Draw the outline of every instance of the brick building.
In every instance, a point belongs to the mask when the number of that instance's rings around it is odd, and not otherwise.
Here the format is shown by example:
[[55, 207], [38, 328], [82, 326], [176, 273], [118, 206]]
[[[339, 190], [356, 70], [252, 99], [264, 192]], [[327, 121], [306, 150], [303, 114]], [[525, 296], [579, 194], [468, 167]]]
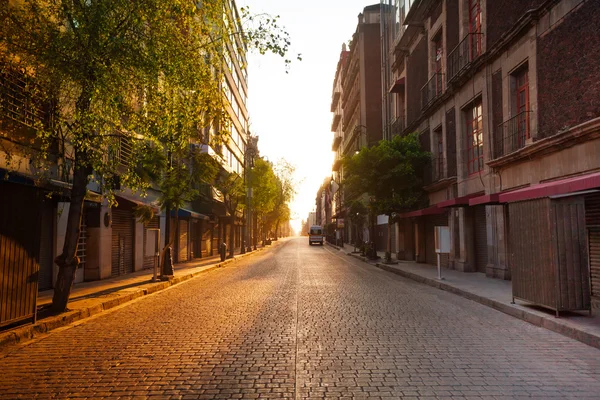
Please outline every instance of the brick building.
[[[435, 264], [433, 226], [448, 226], [451, 233], [451, 252], [441, 260], [445, 266], [467, 272], [480, 272], [491, 278], [512, 279], [515, 295], [555, 309], [585, 309], [589, 307], [590, 287], [593, 301], [600, 300], [600, 197], [597, 193], [600, 186], [600, 69], [597, 62], [600, 51], [600, 2], [575, 0], [435, 0], [409, 1], [382, 0], [382, 5], [395, 7], [394, 28], [384, 29], [382, 48], [388, 47], [388, 57], [382, 57], [389, 71], [388, 81], [384, 83], [382, 119], [387, 136], [419, 131], [423, 147], [432, 152], [433, 159], [425, 187], [430, 201], [430, 207], [404, 214], [397, 228], [398, 258]], [[540, 299], [547, 295], [560, 285], [563, 302]], [[527, 293], [525, 282], [539, 281], [536, 293]]]
[[[334, 80], [331, 109], [333, 113], [332, 131], [334, 132], [333, 149], [336, 153], [333, 167], [334, 179], [338, 185], [343, 179], [342, 158], [362, 148], [376, 143], [383, 138], [381, 118], [381, 66], [380, 28], [381, 15], [387, 13], [388, 8], [381, 8], [379, 4], [366, 6], [358, 16], [358, 24], [347, 51], [343, 45]], [[345, 222], [345, 211], [343, 189], [334, 194], [334, 213], [333, 217], [336, 221], [339, 229], [343, 231], [343, 241], [353, 241], [352, 228]]]

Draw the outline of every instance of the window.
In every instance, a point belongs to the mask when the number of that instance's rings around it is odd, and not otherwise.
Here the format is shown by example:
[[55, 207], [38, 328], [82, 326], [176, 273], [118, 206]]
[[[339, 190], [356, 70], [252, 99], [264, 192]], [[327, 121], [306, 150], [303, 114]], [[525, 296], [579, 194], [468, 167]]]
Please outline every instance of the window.
[[444, 150], [443, 133], [441, 127], [434, 131], [434, 139], [436, 143], [437, 147], [435, 157], [436, 157], [435, 164], [435, 168], [436, 178], [440, 180], [443, 176], [444, 164]]
[[511, 89], [511, 102], [512, 116], [515, 120], [512, 124], [512, 134], [516, 136], [517, 144], [519, 148], [524, 146], [526, 140], [530, 138], [528, 111], [529, 113], [529, 97], [528, 74], [528, 67], [525, 65], [512, 74], [510, 79]]
[[469, 175], [482, 171], [484, 166], [483, 151], [483, 135], [482, 112], [482, 107], [481, 100], [479, 100], [465, 111], [467, 149], [467, 169]]
[[436, 90], [435, 94], [438, 95], [442, 94], [443, 90], [443, 45], [442, 32], [440, 29], [440, 33], [435, 37], [433, 41], [434, 73], [436, 77], [435, 90]]
[[469, 6], [469, 23], [470, 43], [471, 60], [473, 60], [479, 56], [482, 52], [482, 46], [481, 23], [482, 18], [480, 0], [468, 0]]

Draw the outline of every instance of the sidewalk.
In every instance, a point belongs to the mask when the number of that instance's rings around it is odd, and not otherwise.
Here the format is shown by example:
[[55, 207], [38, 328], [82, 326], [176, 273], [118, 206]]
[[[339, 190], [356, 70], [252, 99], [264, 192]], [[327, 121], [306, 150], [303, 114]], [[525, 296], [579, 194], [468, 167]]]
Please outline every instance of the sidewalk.
[[45, 316], [44, 308], [52, 303], [53, 290], [44, 291], [39, 293], [37, 298], [38, 318], [36, 323], [17, 327], [8, 331], [0, 332], [0, 352], [13, 345], [75, 322], [92, 316], [140, 297], [151, 294], [188, 280], [208, 271], [235, 262], [240, 259], [266, 249], [275, 247], [286, 242], [286, 238], [277, 241], [273, 241], [271, 246], [264, 247], [260, 246], [254, 251], [244, 254], [236, 253], [234, 257], [221, 262], [218, 255], [205, 258], [190, 262], [174, 265], [174, 276], [168, 280], [162, 281], [153, 281], [153, 270], [149, 269], [136, 272], [118, 277], [97, 281], [79, 283], [74, 285], [72, 289], [67, 312], [57, 315]]
[[437, 279], [437, 266], [406, 261], [396, 261], [397, 264], [383, 264], [384, 253], [377, 252], [381, 259], [373, 261], [352, 252], [354, 250], [353, 246], [345, 244], [342, 248], [327, 243], [332, 247], [379, 268], [439, 289], [448, 291], [490, 307], [535, 325], [542, 327], [600, 349], [600, 316], [591, 317], [587, 313], [569, 312], [560, 312], [560, 318], [556, 318], [554, 312], [516, 299], [516, 304], [511, 304], [512, 298], [512, 286], [510, 281], [488, 278], [483, 273], [466, 273], [442, 268], [442, 281]]

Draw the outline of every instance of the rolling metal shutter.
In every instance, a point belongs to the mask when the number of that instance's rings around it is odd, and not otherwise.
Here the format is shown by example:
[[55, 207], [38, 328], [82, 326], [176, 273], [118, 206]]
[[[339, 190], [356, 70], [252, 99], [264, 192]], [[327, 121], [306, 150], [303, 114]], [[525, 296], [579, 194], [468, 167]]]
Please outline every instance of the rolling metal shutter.
[[54, 261], [53, 252], [54, 220], [54, 208], [52, 203], [49, 199], [42, 203], [41, 218], [40, 258], [40, 270], [38, 280], [38, 290], [40, 291], [47, 290], [52, 288], [53, 268]]
[[0, 180], [0, 236], [0, 326], [6, 325], [27, 319], [34, 318], [36, 310], [36, 303], [38, 288], [39, 258], [40, 245], [41, 199], [42, 195], [35, 188], [19, 184], [5, 183]]
[[133, 272], [134, 239], [134, 217], [131, 211], [120, 209], [112, 209], [112, 276], [117, 276]]
[[190, 260], [199, 257], [198, 246], [198, 233], [200, 222], [196, 219], [191, 219], [189, 222], [190, 251], [189, 252], [190, 256]]
[[487, 247], [487, 232], [486, 213], [485, 206], [476, 206], [474, 209], [474, 236], [475, 244], [474, 248], [475, 254], [476, 271], [485, 273], [488, 260]]
[[586, 226], [588, 233], [589, 256], [591, 291], [592, 296], [596, 297], [600, 297], [600, 194], [586, 195], [585, 202]]
[[179, 220], [179, 243], [178, 262], [183, 262], [189, 260], [188, 247], [188, 227], [189, 221], [186, 219], [182, 220]]
[[147, 252], [146, 250], [147, 243], [148, 229], [159, 229], [159, 218], [160, 217], [156, 216], [149, 222], [144, 226], [143, 235], [144, 237], [143, 242], [144, 250], [144, 254], [143, 269], [150, 269], [154, 268], [155, 258], [154, 256], [146, 256]]
[[202, 230], [203, 228], [202, 237], [202, 257], [207, 257], [210, 253], [212, 244], [212, 240], [211, 236], [212, 232], [212, 228], [211, 224], [205, 223], [204, 222], [201, 226]]

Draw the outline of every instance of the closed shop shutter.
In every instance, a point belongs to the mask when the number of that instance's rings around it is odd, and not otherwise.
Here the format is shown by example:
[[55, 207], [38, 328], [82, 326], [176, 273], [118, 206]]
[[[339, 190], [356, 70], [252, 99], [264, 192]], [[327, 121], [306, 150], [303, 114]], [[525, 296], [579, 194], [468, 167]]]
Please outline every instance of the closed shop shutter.
[[117, 208], [112, 210], [112, 276], [117, 276], [133, 272], [133, 266], [134, 244], [133, 240], [134, 234], [134, 217], [132, 211]]
[[591, 277], [591, 292], [592, 296], [600, 298], [600, 194], [586, 195], [585, 202], [586, 225], [588, 231], [589, 249], [590, 279]]
[[212, 243], [211, 233], [212, 235], [212, 225], [208, 223], [203, 223], [202, 225], [202, 229], [204, 230], [202, 234], [202, 257], [205, 257], [209, 255], [211, 250]]
[[600, 228], [592, 228], [588, 230], [589, 244], [589, 260], [590, 264], [591, 286], [591, 290], [592, 296], [596, 297], [600, 297]]
[[54, 209], [52, 202], [49, 199], [42, 203], [41, 218], [40, 258], [40, 269], [38, 281], [38, 290], [42, 291], [47, 290], [52, 288], [53, 267], [53, 253], [54, 219], [53, 213]]
[[189, 259], [188, 250], [188, 228], [189, 220], [179, 220], [179, 252], [178, 257], [179, 257], [178, 261], [181, 262], [187, 261]]
[[144, 249], [144, 256], [143, 269], [149, 269], [154, 268], [155, 256], [148, 255], [147, 247], [148, 245], [147, 241], [148, 237], [148, 229], [159, 229], [159, 217], [157, 216], [150, 221], [145, 225], [144, 230], [144, 237], [143, 241]]
[[476, 206], [474, 209], [474, 234], [475, 244], [474, 248], [475, 252], [476, 271], [485, 273], [488, 260], [487, 249], [487, 232], [486, 213], [485, 206]]
[[193, 219], [189, 221], [189, 226], [190, 248], [190, 252], [189, 250], [190, 256], [189, 255], [190, 260], [191, 260], [198, 257], [197, 244], [198, 231], [199, 227], [199, 223], [197, 219]]
[[213, 255], [217, 255], [219, 250], [219, 235], [220, 225], [216, 222], [213, 226], [212, 248], [213, 254]]

